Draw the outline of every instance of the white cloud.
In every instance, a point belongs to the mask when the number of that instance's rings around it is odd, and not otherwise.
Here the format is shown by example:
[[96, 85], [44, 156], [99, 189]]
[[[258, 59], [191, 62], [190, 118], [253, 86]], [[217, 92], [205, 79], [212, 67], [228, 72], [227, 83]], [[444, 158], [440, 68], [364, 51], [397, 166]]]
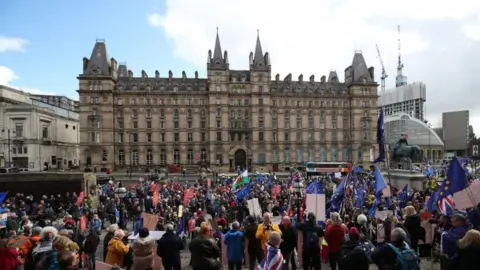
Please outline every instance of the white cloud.
[[11, 37], [1, 36], [0, 37], [0, 53], [10, 51], [16, 51], [25, 52], [25, 48], [28, 43], [28, 41], [24, 39]]
[[[219, 0], [167, 0], [165, 14], [150, 14], [147, 21], [153, 26], [163, 28], [167, 36], [173, 42], [175, 55], [204, 69], [208, 49], [213, 49], [216, 26], [219, 28], [222, 49], [229, 52], [230, 68], [235, 69], [248, 68], [248, 53], [254, 50], [257, 29], [259, 29], [263, 50], [270, 53], [274, 73], [280, 73], [282, 78], [290, 72], [297, 76], [302, 72], [306, 77], [314, 73], [317, 78], [328, 73], [330, 69], [336, 69], [343, 78], [343, 70], [350, 65], [355, 50], [362, 50], [368, 65], [379, 65], [376, 56], [375, 43], [379, 45], [385, 63], [393, 67], [396, 60], [397, 40], [396, 25], [385, 26], [368, 22], [380, 14], [379, 10], [387, 10], [390, 15], [395, 8], [378, 0], [372, 1], [349, 1], [339, 5], [334, 1], [302, 0], [295, 4], [285, 0], [267, 0], [261, 1], [247, 0], [239, 2], [234, 5], [229, 1]], [[402, 54], [407, 55], [425, 50], [430, 44], [417, 33], [406, 29], [402, 34]], [[434, 9], [429, 16], [433, 18], [450, 15], [441, 10]], [[380, 5], [377, 9], [372, 3]], [[421, 16], [416, 13], [411, 16]]]
[[[465, 109], [464, 99], [454, 97], [445, 99], [453, 89], [462, 89], [464, 96], [476, 95], [473, 89], [480, 89], [480, 84], [464, 78], [476, 78], [476, 64], [470, 63], [480, 37], [478, 30], [480, 25], [480, 1], [462, 0], [453, 1], [441, 0], [425, 0], [421, 1], [405, 0], [394, 5], [390, 1], [378, 0], [302, 0], [295, 2], [284, 0], [245, 0], [236, 2], [221, 0], [166, 0], [166, 8], [163, 14], [149, 14], [146, 19], [151, 26], [161, 28], [173, 46], [175, 56], [193, 64], [200, 70], [205, 70], [208, 50], [214, 48], [215, 30], [218, 26], [222, 49], [228, 51], [231, 69], [248, 69], [248, 54], [255, 49], [256, 33], [259, 28], [263, 51], [271, 54], [273, 74], [280, 73], [282, 78], [291, 72], [296, 78], [300, 73], [307, 77], [314, 74], [318, 81], [321, 75], [328, 75], [329, 69], [336, 69], [340, 78], [344, 77], [343, 70], [350, 65], [355, 50], [362, 50], [368, 66], [375, 66], [377, 81], [381, 70], [375, 47], [378, 43], [388, 75], [387, 89], [394, 85], [397, 62], [397, 24], [401, 24], [401, 49], [405, 64], [405, 72], [410, 81], [421, 80], [427, 82], [429, 111], [428, 119], [441, 124], [441, 112]], [[472, 123], [480, 129], [480, 118], [474, 116], [476, 107], [470, 107]]]
[[55, 93], [50, 92], [46, 92], [39, 89], [26, 87], [21, 87], [15, 86], [11, 84], [13, 81], [20, 79], [19, 78], [12, 69], [9, 68], [5, 66], [0, 66], [0, 85], [10, 86], [10, 87], [26, 92], [33, 94], [48, 95], [55, 95]]

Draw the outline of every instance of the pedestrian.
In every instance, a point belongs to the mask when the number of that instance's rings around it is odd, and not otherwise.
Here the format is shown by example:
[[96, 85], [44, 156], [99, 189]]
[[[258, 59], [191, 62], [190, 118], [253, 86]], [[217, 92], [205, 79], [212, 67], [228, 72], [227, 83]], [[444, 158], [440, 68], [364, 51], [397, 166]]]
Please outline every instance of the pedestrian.
[[133, 241], [132, 248], [134, 257], [133, 258], [133, 269], [138, 270], [153, 270], [154, 258], [153, 253], [154, 241], [149, 235], [149, 231], [147, 228], [143, 227], [138, 230], [138, 238]]
[[174, 233], [174, 228], [172, 224], [166, 224], [166, 231], [164, 235], [158, 240], [157, 245], [157, 255], [161, 257], [163, 266], [165, 270], [181, 270], [181, 264], [180, 251], [184, 249], [184, 244], [181, 238]]

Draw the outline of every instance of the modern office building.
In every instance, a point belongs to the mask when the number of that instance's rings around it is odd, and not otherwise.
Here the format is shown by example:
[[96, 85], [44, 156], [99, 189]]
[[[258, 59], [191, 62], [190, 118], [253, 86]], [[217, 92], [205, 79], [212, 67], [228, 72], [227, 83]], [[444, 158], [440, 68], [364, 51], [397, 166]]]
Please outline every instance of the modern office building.
[[394, 89], [388, 90], [380, 96], [379, 101], [381, 107], [383, 107], [385, 115], [394, 115], [402, 113], [405, 113], [415, 118], [425, 121], [425, 115], [424, 108], [426, 100], [426, 85], [422, 82], [413, 82], [415, 83], [405, 84], [398, 86]]
[[[79, 116], [77, 111], [64, 108], [47, 103], [37, 99], [37, 96], [5, 86], [0, 85], [0, 167], [16, 167], [31, 171], [39, 171], [47, 167], [51, 169], [63, 169], [78, 165], [79, 157], [79, 146], [80, 138], [78, 120]], [[71, 100], [67, 99], [67, 103], [76, 104]], [[52, 96], [52, 100], [58, 97]]]
[[445, 151], [453, 153], [458, 156], [465, 156], [468, 154], [469, 136], [469, 111], [467, 110], [462, 111], [444, 112], [442, 115], [442, 121], [443, 137], [445, 145]]
[[254, 51], [249, 54], [249, 70], [230, 69], [228, 51], [222, 51], [218, 34], [212, 51], [208, 51], [207, 78], [200, 78], [197, 72], [191, 78], [183, 71], [177, 78], [171, 70], [164, 78], [157, 70], [152, 77], [144, 71], [137, 77], [123, 64], [118, 65], [116, 60], [108, 57], [106, 44], [102, 39], [95, 43], [90, 59], [83, 58], [83, 71], [79, 76], [81, 159], [81, 167], [111, 168], [115, 170], [149, 167], [153, 168], [174, 164], [184, 167], [214, 166], [220, 171], [232, 170], [237, 166], [274, 171], [285, 170], [302, 165], [307, 161], [349, 161], [369, 165], [376, 155], [376, 126], [378, 115], [378, 96], [373, 67], [368, 67], [361, 52], [354, 52], [352, 63], [345, 69], [345, 82], [340, 82], [338, 75], [334, 70], [316, 82], [314, 74], [305, 79], [301, 74], [296, 81], [290, 73], [282, 80], [279, 75], [272, 75], [269, 54], [263, 52], [259, 36]]

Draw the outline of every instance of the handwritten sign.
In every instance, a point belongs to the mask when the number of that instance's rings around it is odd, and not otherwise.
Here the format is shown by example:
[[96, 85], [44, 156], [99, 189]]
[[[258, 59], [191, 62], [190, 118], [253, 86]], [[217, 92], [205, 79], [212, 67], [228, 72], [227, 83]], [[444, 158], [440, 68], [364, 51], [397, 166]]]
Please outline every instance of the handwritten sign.
[[150, 214], [143, 212], [142, 213], [143, 223], [144, 227], [150, 230], [150, 231], [154, 231], [156, 227], [158, 220], [158, 216], [156, 215]]

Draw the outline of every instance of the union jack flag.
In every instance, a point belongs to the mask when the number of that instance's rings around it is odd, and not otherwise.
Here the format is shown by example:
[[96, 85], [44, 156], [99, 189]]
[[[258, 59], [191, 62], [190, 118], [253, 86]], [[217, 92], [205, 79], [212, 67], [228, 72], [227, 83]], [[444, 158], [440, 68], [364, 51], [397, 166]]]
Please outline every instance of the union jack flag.
[[454, 207], [453, 196], [451, 195], [449, 195], [445, 197], [439, 200], [438, 204], [439, 209], [443, 215], [447, 215], [449, 212], [453, 211]]
[[265, 249], [265, 256], [264, 258], [256, 268], [256, 270], [279, 270], [283, 269], [283, 257], [280, 250], [267, 244], [267, 246]]

